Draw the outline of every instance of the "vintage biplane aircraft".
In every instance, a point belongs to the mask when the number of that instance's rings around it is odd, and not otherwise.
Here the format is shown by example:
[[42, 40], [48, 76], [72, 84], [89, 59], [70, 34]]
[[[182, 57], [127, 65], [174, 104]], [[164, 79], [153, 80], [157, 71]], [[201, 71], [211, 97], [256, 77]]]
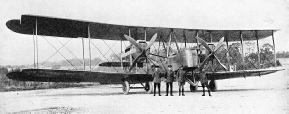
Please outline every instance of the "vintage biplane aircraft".
[[[258, 40], [267, 37], [272, 36], [274, 46], [275, 46], [273, 33], [278, 30], [271, 29], [259, 30], [252, 29], [250, 30], [216, 30], [188, 28], [186, 27], [182, 28], [147, 26], [125, 25], [121, 25], [75, 20], [33, 15], [22, 15], [20, 19], [9, 20], [6, 24], [7, 27], [14, 32], [23, 34], [60, 37], [69, 38], [84, 38], [93, 39], [116, 40], [121, 41], [128, 40], [131, 44], [120, 55], [120, 62], [106, 62], [99, 64], [99, 66], [120, 67], [124, 70], [120, 72], [104, 72], [81, 70], [82, 71], [64, 70], [38, 69], [38, 65], [33, 69], [23, 69], [20, 71], [14, 71], [7, 73], [8, 78], [23, 81], [59, 82], [98, 82], [101, 84], [123, 84], [123, 90], [124, 94], [127, 94], [131, 88], [131, 84], [141, 83], [147, 92], [151, 94], [152, 88], [152, 77], [149, 71], [151, 65], [160, 65], [165, 71], [167, 65], [171, 63], [176, 71], [181, 66], [185, 66], [185, 70], [189, 71], [187, 81], [191, 84], [190, 87], [191, 91], [196, 91], [198, 87], [198, 82], [200, 79], [196, 76], [200, 70], [205, 69], [209, 64], [215, 61], [226, 70], [216, 71], [213, 69], [205, 72], [210, 81], [209, 88], [214, 91], [217, 89], [216, 80], [263, 75], [279, 71], [281, 69], [262, 69], [250, 70], [228, 71], [226, 65], [222, 64], [215, 54], [219, 52], [218, 51], [224, 44], [225, 41], [228, 49], [228, 42], [235, 41], [241, 41], [242, 47], [243, 49], [243, 41], [252, 40], [256, 40], [258, 46]], [[166, 55], [160, 55], [156, 53], [151, 53], [150, 48], [156, 42], [162, 44], [167, 53]], [[175, 43], [178, 52], [172, 52], [170, 47], [171, 43]], [[139, 68], [145, 68], [147, 73], [142, 73], [134, 72]], [[186, 45], [192, 43], [198, 44], [194, 47], [190, 47]], [[175, 60], [172, 58], [181, 56], [182, 60]], [[151, 57], [162, 58], [163, 61], [159, 61]], [[185, 44], [185, 47], [181, 49], [179, 43]], [[242, 62], [244, 62], [244, 51], [242, 54], [243, 59]], [[227, 58], [229, 57], [229, 53], [227, 50]], [[214, 42], [218, 42], [215, 47]], [[260, 56], [258, 61], [260, 64]], [[276, 62], [276, 55], [275, 57], [275, 64]], [[146, 40], [140, 40], [144, 38]], [[211, 42], [208, 44], [205, 42]]]

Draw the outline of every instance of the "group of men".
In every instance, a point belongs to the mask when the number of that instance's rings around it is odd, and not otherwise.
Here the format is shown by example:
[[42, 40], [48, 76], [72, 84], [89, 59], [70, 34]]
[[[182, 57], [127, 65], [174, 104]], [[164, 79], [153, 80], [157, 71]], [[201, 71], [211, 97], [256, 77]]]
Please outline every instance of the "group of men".
[[173, 85], [174, 79], [175, 77], [178, 82], [179, 88], [179, 96], [185, 96], [184, 91], [185, 80], [187, 73], [184, 69], [183, 71], [183, 67], [181, 67], [176, 71], [178, 72], [174, 72], [171, 65], [168, 65], [168, 70], [164, 73], [162, 73], [158, 66], [154, 66], [155, 70], [152, 74], [153, 78], [154, 88], [154, 97], [156, 93], [156, 87], [158, 87], [158, 92], [159, 96], [161, 96], [160, 89], [161, 77], [164, 76], [166, 80], [165, 79], [166, 85], [166, 96], [168, 96], [169, 92], [169, 87], [170, 89], [170, 95], [173, 96]]

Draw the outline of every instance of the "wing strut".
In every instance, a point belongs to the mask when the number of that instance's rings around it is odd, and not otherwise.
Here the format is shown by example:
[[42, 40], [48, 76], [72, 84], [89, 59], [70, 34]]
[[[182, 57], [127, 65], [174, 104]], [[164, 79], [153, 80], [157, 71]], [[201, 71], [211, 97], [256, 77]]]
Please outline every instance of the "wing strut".
[[90, 32], [90, 28], [88, 24], [88, 31], [89, 45], [89, 66], [91, 72], [91, 43]]
[[[123, 66], [123, 62], [122, 58], [120, 58], [121, 64], [121, 70], [122, 68], [121, 72], [123, 73], [123, 69], [124, 71]], [[122, 50], [122, 44], [123, 42], [122, 37], [120, 37], [121, 41], [121, 49], [120, 53]]]
[[274, 62], [275, 68], [277, 66], [276, 63], [277, 65], [276, 60], [276, 52], [275, 48], [274, 35], [274, 31], [272, 29], [272, 35], [273, 47], [274, 51], [273, 49], [274, 53]]
[[260, 59], [260, 55], [259, 44], [258, 31], [255, 30], [254, 33], [255, 31], [256, 42], [257, 40], [257, 44], [258, 58], [258, 69], [260, 69], [261, 68], [260, 63], [261, 65]]
[[83, 51], [85, 51], [84, 46], [84, 38], [82, 36], [82, 44], [83, 56], [83, 70], [85, 70], [85, 55], [84, 57], [85, 52]]
[[38, 40], [37, 33], [38, 35], [38, 31], [37, 27], [38, 29], [37, 24], [38, 26], [37, 21], [36, 19], [36, 27], [35, 31], [36, 43], [36, 50], [37, 54], [36, 52], [37, 56], [36, 54], [37, 58], [37, 62], [36, 66], [37, 70], [39, 68], [38, 55]]
[[185, 43], [185, 48], [187, 48], [187, 44], [186, 46], [187, 42], [186, 33], [187, 32], [183, 31], [183, 35]]
[[228, 33], [227, 32], [229, 31], [224, 31], [224, 37], [226, 41], [227, 51], [226, 55], [228, 63], [228, 66], [230, 66], [230, 60], [229, 55], [230, 57], [229, 53], [230, 53], [229, 49], [228, 38]]
[[36, 68], [36, 63], [35, 60], [36, 62], [35, 57], [35, 53], [36, 55], [35, 50], [35, 40], [34, 35], [34, 31], [33, 29], [33, 33], [32, 37], [33, 35], [33, 40], [34, 52], [34, 68]]
[[244, 52], [243, 39], [243, 34], [241, 30], [240, 32], [240, 39], [242, 51], [242, 65], [241, 65], [243, 70], [245, 69], [244, 66], [245, 68], [244, 64], [245, 65], [244, 61], [245, 63], [244, 56]]

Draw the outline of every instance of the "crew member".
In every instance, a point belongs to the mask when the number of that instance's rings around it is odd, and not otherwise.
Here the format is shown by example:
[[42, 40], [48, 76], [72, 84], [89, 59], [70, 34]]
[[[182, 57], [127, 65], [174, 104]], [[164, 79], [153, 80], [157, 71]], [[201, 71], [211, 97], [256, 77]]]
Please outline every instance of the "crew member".
[[159, 96], [161, 96], [160, 91], [161, 76], [161, 72], [159, 68], [159, 66], [154, 66], [155, 68], [155, 70], [152, 75], [154, 79], [153, 78], [154, 88], [154, 95], [155, 97], [156, 90], [156, 86], [158, 86], [158, 90]]
[[208, 84], [208, 80], [206, 75], [204, 71], [202, 70], [201, 69], [199, 76], [200, 80], [203, 90], [203, 95], [201, 96], [205, 96], [205, 85], [207, 87], [209, 96], [211, 96], [210, 91], [209, 85]]
[[179, 88], [179, 96], [181, 96], [181, 92], [182, 92], [182, 96], [185, 96], [184, 91], [185, 80], [187, 73], [184, 69], [184, 68], [185, 67], [181, 66], [178, 71], [177, 73], [177, 77]]
[[168, 70], [165, 75], [166, 77], [166, 96], [168, 96], [169, 88], [170, 85], [170, 95], [173, 96], [172, 91], [173, 93], [172, 89], [173, 91], [172, 87], [173, 88], [174, 75], [174, 71], [172, 70], [172, 66], [170, 65], [168, 65]]

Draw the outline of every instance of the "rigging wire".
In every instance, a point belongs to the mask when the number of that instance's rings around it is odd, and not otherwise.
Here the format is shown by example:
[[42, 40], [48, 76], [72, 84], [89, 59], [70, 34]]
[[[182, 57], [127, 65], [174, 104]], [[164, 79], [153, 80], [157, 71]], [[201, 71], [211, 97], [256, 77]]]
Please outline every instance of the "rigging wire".
[[59, 51], [60, 50], [57, 50], [57, 49], [57, 48], [50, 43], [44, 36], [43, 38], [56, 50], [58, 51], [57, 52], [59, 52], [59, 54], [66, 59], [67, 62], [76, 69], [76, 67], [61, 53]]

